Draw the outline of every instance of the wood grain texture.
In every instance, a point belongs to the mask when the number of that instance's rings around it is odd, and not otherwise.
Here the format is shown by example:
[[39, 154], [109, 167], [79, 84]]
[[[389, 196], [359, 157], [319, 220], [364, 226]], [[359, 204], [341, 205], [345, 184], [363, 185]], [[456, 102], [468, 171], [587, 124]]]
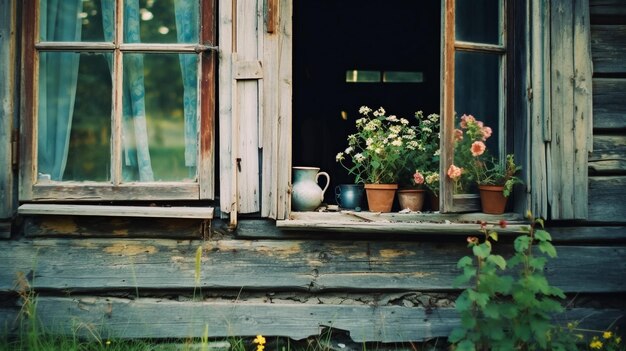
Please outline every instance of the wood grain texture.
[[592, 17], [603, 16], [626, 16], [626, 3], [622, 0], [590, 0], [590, 10]]
[[626, 130], [626, 78], [593, 78], [593, 98], [594, 130], [599, 131], [603, 131]]
[[12, 151], [18, 152], [13, 150], [12, 139], [12, 132], [14, 128], [16, 94], [15, 75], [16, 58], [15, 43], [15, 31], [13, 27], [14, 23], [15, 13], [14, 1], [8, 0], [0, 0], [0, 62], [3, 62], [0, 66], [0, 219], [4, 219], [11, 218], [14, 213], [14, 206], [15, 200], [14, 196], [13, 157]]
[[181, 207], [177, 206], [169, 207], [145, 206], [126, 206], [92, 205], [48, 204], [23, 204], [18, 209], [18, 213], [22, 215], [65, 215], [88, 216], [138, 217], [173, 218], [181, 218], [212, 219], [214, 210], [212, 207]]
[[219, 34], [218, 39], [219, 50], [218, 71], [218, 95], [219, 103], [218, 107], [219, 129], [219, 157], [220, 163], [219, 181], [220, 209], [223, 214], [231, 212], [233, 208], [233, 204], [231, 195], [233, 191], [232, 176], [233, 163], [230, 161], [233, 159], [232, 150], [232, 114], [233, 110], [232, 83], [232, 56], [234, 35], [233, 30], [233, 23], [232, 2], [229, 0], [218, 0], [218, 29]]
[[[35, 275], [34, 287], [40, 290], [112, 292], [157, 289], [162, 292], [174, 289], [192, 291], [195, 285], [195, 252], [198, 247], [202, 247], [200, 287], [205, 291], [213, 289], [280, 290], [311, 292], [334, 291], [392, 291], [396, 290], [439, 291], [453, 290], [453, 280], [459, 273], [456, 265], [459, 258], [469, 253], [464, 237], [452, 242], [373, 241], [369, 240], [342, 241], [324, 240], [254, 240], [182, 241], [149, 239], [103, 239], [47, 239], [0, 241], [0, 292], [12, 292], [17, 272]], [[622, 263], [626, 253], [625, 246], [557, 246], [558, 258], [550, 261], [545, 270], [550, 283], [569, 292], [626, 292], [626, 266]], [[506, 256], [509, 245], [495, 249]]]
[[594, 135], [594, 149], [589, 158], [589, 169], [594, 172], [594, 174], [626, 174], [626, 135]]
[[595, 176], [589, 178], [589, 221], [599, 222], [622, 223], [626, 222], [626, 207], [624, 199], [626, 198], [626, 177], [620, 176]]
[[593, 65], [594, 73], [621, 73], [626, 72], [626, 60], [623, 58], [626, 57], [626, 32], [626, 25], [591, 25], [591, 43], [593, 59]]
[[[324, 326], [347, 332], [354, 342], [389, 342], [420, 341], [438, 337], [446, 337], [461, 322], [454, 308], [439, 308], [427, 309], [422, 307], [310, 304], [281, 304], [259, 303], [177, 301], [145, 298], [134, 300], [114, 298], [82, 296], [72, 297], [38, 297], [37, 313], [43, 324], [57, 334], [90, 337], [88, 328], [76, 328], [77, 324], [88, 325], [104, 338], [122, 339], [131, 338], [201, 338], [207, 324], [210, 337], [252, 336], [256, 335], [289, 337], [296, 340], [321, 335]], [[554, 318], [560, 323], [565, 324], [570, 321], [580, 321], [580, 329], [603, 330], [623, 315], [624, 310], [610, 309], [573, 308], [568, 310]], [[5, 320], [10, 327], [14, 321], [15, 311], [4, 307], [0, 312], [0, 322]]]
[[81, 237], [122, 238], [159, 238], [182, 239], [200, 239], [204, 237], [204, 230], [211, 222], [197, 219], [148, 218], [108, 217], [73, 216], [30, 216], [23, 219], [22, 232], [27, 237]]

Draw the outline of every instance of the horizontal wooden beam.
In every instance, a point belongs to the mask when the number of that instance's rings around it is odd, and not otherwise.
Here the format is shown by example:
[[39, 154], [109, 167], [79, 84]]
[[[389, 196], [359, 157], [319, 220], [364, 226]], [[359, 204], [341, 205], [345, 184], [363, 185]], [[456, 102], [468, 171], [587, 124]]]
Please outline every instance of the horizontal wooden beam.
[[594, 133], [600, 130], [605, 131], [618, 131], [626, 129], [626, 78], [593, 78], [593, 123]]
[[91, 216], [139, 217], [174, 218], [205, 219], [213, 219], [214, 207], [182, 207], [178, 206], [172, 207], [144, 206], [120, 206], [98, 205], [80, 205], [58, 204], [24, 204], [18, 207], [19, 215], [38, 215]]
[[626, 56], [626, 31], [626, 25], [591, 25], [591, 45], [593, 65], [593, 70], [594, 74], [601, 73], [621, 73], [626, 72], [626, 60], [622, 59]]
[[[34, 276], [34, 286], [38, 289], [66, 291], [100, 291], [193, 290], [196, 285], [204, 289], [318, 291], [454, 291], [453, 281], [459, 273], [456, 264], [461, 257], [470, 254], [465, 237], [452, 241], [435, 241], [431, 242], [370, 240], [210, 240], [124, 239], [48, 239], [0, 241], [0, 292], [12, 292], [15, 288], [14, 281], [19, 271]], [[626, 268], [623, 264], [626, 246], [557, 246], [558, 259], [550, 260], [545, 272], [552, 283], [568, 292], [626, 292]], [[198, 247], [202, 248], [200, 280], [197, 285], [195, 278], [195, 254]], [[508, 257], [513, 243], [503, 238], [494, 248]]]
[[[347, 332], [354, 342], [393, 342], [420, 341], [437, 337], [447, 337], [460, 322], [457, 312], [452, 308], [432, 308], [377, 305], [290, 304], [233, 302], [177, 301], [165, 299], [142, 298], [133, 300], [109, 297], [53, 297], [39, 296], [37, 300], [37, 315], [45, 328], [55, 334], [90, 337], [93, 331], [104, 338], [124, 339], [133, 338], [201, 338], [207, 325], [209, 337], [253, 336], [258, 335], [287, 337], [298, 340], [313, 336], [319, 336], [326, 326]], [[570, 321], [580, 321], [579, 328], [594, 330], [605, 330], [624, 315], [625, 310], [607, 309], [573, 308], [555, 317], [560, 326]], [[3, 307], [0, 311], [0, 321], [5, 320], [10, 327], [13, 321], [9, 313], [14, 312]], [[90, 328], [76, 328], [84, 324]]]
[[594, 135], [593, 140], [593, 151], [588, 160], [589, 169], [595, 173], [593, 174], [626, 174], [626, 135]]
[[624, 199], [626, 199], [626, 176], [593, 176], [589, 178], [589, 206], [588, 221], [593, 222], [626, 223], [626, 207]]

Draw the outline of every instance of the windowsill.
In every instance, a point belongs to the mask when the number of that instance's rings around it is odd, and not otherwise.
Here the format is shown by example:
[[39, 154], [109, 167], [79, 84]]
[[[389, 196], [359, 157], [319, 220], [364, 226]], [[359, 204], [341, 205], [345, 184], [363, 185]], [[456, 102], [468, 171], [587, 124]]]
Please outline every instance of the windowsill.
[[180, 207], [134, 206], [85, 205], [53, 204], [37, 204], [29, 203], [20, 205], [17, 212], [21, 215], [48, 215], [71, 216], [100, 216], [123, 217], [141, 217], [164, 218], [197, 219], [213, 219], [214, 207]]
[[[283, 230], [296, 230], [371, 233], [406, 233], [417, 234], [440, 233], [460, 235], [467, 235], [474, 231], [480, 230], [480, 221], [485, 221], [487, 229], [497, 229], [498, 233], [507, 232], [519, 232], [529, 224], [517, 213], [507, 213], [500, 215], [492, 215], [481, 213], [449, 214], [431, 213], [382, 213], [347, 211], [339, 212], [292, 212], [289, 219], [276, 221], [277, 228]], [[502, 228], [500, 224], [501, 219], [507, 222], [506, 227]]]

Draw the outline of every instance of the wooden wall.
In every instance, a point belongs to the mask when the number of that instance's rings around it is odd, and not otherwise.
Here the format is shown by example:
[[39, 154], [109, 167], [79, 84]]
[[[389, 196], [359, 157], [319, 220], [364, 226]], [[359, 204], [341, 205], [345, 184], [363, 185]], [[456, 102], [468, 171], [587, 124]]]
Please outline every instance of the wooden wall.
[[589, 213], [588, 220], [599, 226], [609, 224], [626, 225], [626, 189], [626, 59], [626, 3], [618, 0], [592, 0], [590, 4], [591, 16], [591, 42], [593, 62], [593, 151], [589, 158]]

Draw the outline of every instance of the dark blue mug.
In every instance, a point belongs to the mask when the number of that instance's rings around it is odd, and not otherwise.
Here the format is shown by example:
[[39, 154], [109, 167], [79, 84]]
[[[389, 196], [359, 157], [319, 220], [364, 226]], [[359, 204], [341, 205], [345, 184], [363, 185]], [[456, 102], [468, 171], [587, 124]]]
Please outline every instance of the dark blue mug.
[[340, 208], [347, 209], [353, 209], [359, 212], [362, 208], [362, 202], [364, 195], [364, 186], [361, 184], [341, 184], [335, 187], [335, 197], [336, 201]]

